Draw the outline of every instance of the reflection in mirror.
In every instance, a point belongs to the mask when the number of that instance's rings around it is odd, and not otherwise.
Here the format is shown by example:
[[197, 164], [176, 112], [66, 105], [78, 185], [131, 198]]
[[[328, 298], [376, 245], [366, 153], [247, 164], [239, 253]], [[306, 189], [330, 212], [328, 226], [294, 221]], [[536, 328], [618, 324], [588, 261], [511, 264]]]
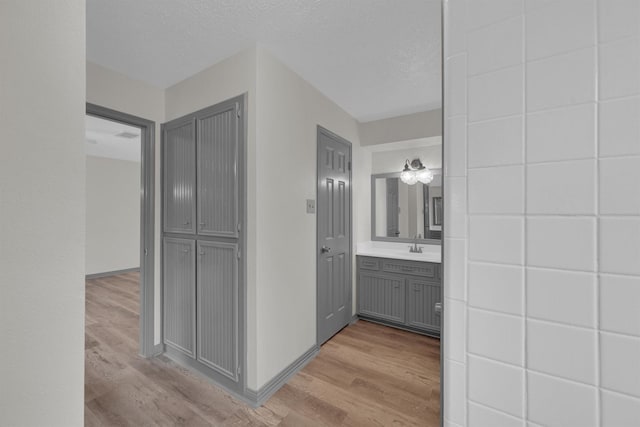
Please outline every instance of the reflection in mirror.
[[380, 174], [372, 176], [372, 219], [374, 225], [372, 239], [377, 240], [402, 240], [416, 238], [440, 240], [442, 231], [442, 178], [439, 170], [434, 170], [434, 180], [429, 184], [417, 183], [413, 185], [409, 185], [402, 182], [399, 177], [399, 173]]

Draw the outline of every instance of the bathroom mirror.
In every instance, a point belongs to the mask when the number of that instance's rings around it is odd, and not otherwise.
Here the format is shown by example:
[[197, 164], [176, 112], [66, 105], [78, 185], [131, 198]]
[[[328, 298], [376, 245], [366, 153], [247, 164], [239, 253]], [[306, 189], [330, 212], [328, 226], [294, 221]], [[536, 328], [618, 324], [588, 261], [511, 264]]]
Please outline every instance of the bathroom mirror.
[[372, 221], [372, 240], [378, 240], [396, 242], [413, 242], [415, 236], [420, 235], [419, 243], [440, 243], [442, 232], [442, 177], [440, 168], [432, 170], [434, 177], [431, 183], [427, 184], [418, 183], [411, 185], [406, 184], [400, 180], [400, 172], [377, 174], [372, 175], [371, 179]]

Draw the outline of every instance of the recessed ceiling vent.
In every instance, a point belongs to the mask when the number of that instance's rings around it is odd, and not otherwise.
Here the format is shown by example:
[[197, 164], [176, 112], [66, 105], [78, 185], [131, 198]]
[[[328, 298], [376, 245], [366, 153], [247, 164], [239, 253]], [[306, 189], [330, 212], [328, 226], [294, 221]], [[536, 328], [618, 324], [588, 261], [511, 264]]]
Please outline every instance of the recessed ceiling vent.
[[115, 135], [115, 136], [128, 139], [132, 139], [138, 137], [138, 134], [130, 132], [124, 131], [122, 132]]

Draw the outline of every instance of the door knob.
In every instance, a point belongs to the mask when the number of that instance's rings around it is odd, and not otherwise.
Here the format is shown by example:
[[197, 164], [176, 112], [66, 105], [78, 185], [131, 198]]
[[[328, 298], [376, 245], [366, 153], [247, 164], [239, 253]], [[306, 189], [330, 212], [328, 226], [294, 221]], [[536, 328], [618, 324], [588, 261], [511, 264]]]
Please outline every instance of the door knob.
[[323, 245], [321, 249], [321, 253], [326, 253], [331, 252], [331, 248]]

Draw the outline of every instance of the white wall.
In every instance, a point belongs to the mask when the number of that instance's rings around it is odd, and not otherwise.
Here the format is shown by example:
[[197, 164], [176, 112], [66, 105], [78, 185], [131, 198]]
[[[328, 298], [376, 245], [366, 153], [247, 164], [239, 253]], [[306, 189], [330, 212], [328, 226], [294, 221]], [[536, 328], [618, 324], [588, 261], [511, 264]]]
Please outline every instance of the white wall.
[[85, 202], [84, 189], [85, 31], [85, 3], [79, 0], [61, 2], [12, 0], [0, 2], [0, 125], [2, 132], [0, 163], [0, 335], [2, 346], [0, 353], [0, 426], [83, 426], [84, 354], [84, 220]]
[[433, 110], [367, 122], [359, 123], [359, 131], [361, 142], [363, 146], [375, 145], [438, 136], [442, 136], [442, 109]]
[[86, 62], [86, 102], [98, 105], [153, 121], [156, 123], [155, 134], [156, 161], [155, 168], [156, 177], [155, 184], [156, 193], [155, 204], [155, 267], [154, 271], [155, 295], [154, 343], [159, 344], [161, 335], [160, 326], [160, 303], [161, 299], [160, 282], [160, 201], [160, 126], [164, 121], [164, 90], [127, 77], [114, 71], [89, 62]]
[[541, 2], [447, 0], [446, 5], [445, 44], [446, 190], [445, 257], [445, 417], [448, 425], [509, 425], [580, 426], [638, 426], [640, 411], [640, 175], [640, 2], [619, 0], [561, 0]]
[[259, 47], [257, 67], [257, 139], [256, 143], [257, 173], [256, 197], [258, 210], [256, 275], [257, 279], [258, 377], [255, 386], [260, 387], [316, 343], [316, 215], [306, 214], [305, 199], [316, 199], [316, 163], [317, 125], [321, 125], [351, 142], [353, 153], [353, 221], [354, 243], [369, 236], [370, 184], [370, 160], [360, 147], [357, 121], [263, 49]]
[[372, 157], [372, 174], [382, 173], [401, 172], [407, 159], [411, 162], [414, 158], [419, 158], [426, 167], [433, 169], [440, 169], [442, 166], [442, 144], [406, 149], [402, 149], [389, 151], [373, 152]]
[[[140, 267], [140, 163], [136, 162], [102, 157], [86, 156], [86, 274], [103, 273]], [[131, 140], [132, 144], [141, 145], [139, 141]]]

